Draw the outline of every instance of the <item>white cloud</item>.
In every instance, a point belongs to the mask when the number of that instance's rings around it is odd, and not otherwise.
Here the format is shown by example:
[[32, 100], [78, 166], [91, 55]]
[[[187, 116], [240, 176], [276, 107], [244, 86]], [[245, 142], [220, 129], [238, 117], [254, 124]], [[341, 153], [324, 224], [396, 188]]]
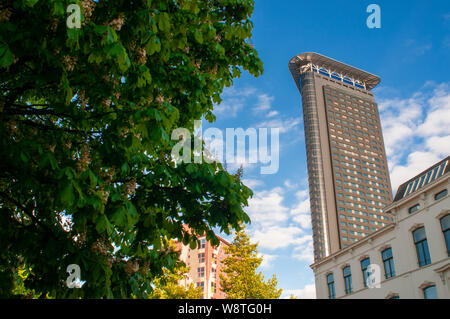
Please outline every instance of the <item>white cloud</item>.
[[253, 179], [242, 179], [242, 183], [248, 187], [252, 189], [257, 188], [264, 185], [264, 184], [261, 180]]
[[[289, 180], [285, 180], [282, 187], [278, 187], [268, 190], [255, 191], [255, 195], [249, 202], [249, 206], [246, 210], [252, 221], [249, 231], [250, 238], [253, 243], [258, 243], [258, 248], [263, 259], [261, 266], [262, 270], [273, 269], [277, 261], [280, 256], [285, 256], [297, 263], [299, 268], [307, 268], [313, 261], [313, 248], [311, 232], [311, 226], [309, 210], [309, 194], [306, 188], [298, 190], [298, 185], [293, 183]], [[288, 299], [291, 293], [300, 299], [315, 298], [315, 292], [314, 285], [307, 285], [301, 289], [287, 290], [283, 290], [283, 296]], [[294, 201], [290, 201], [289, 205], [285, 205], [285, 198], [292, 194], [297, 189], [293, 196]], [[259, 181], [254, 183], [258, 185]]]
[[[241, 156], [235, 153], [231, 153], [231, 156], [235, 156], [234, 157], [232, 162], [228, 161], [226, 162], [227, 168], [228, 171], [233, 173], [239, 169], [240, 167], [244, 168], [244, 172], [247, 172], [257, 167], [257, 163], [253, 163], [249, 160], [248, 156]], [[224, 158], [225, 161], [227, 154], [224, 152], [225, 153]]]
[[289, 299], [291, 295], [299, 299], [316, 299], [316, 292], [315, 285], [313, 284], [309, 284], [304, 286], [304, 288], [300, 289], [283, 289], [282, 295], [281, 298], [284, 299]]
[[424, 102], [422, 96], [417, 94], [412, 97], [407, 99], [398, 99], [398, 98], [383, 100], [379, 103], [381, 121], [383, 128], [383, 133], [385, 137], [385, 141], [386, 153], [388, 157], [399, 154], [399, 148], [404, 147], [402, 151], [407, 150], [406, 144], [413, 141], [414, 135], [414, 130], [417, 126], [418, 122], [422, 116], [422, 106]]
[[450, 83], [445, 83], [438, 85], [428, 81], [421, 89], [408, 98], [402, 99], [398, 98], [382, 99], [379, 105], [387, 156], [389, 164], [392, 187], [395, 192], [400, 184], [406, 181], [450, 154]]
[[394, 193], [399, 185], [405, 182], [419, 173], [424, 170], [441, 160], [442, 158], [431, 152], [417, 151], [408, 155], [407, 160], [405, 164], [398, 164], [394, 165], [391, 169], [391, 181]]
[[255, 126], [265, 128], [279, 128], [279, 132], [282, 133], [286, 133], [295, 129], [298, 129], [299, 125], [301, 122], [300, 118], [286, 118], [288, 119], [274, 118], [276, 119], [272, 119], [261, 122]]
[[274, 255], [265, 253], [263, 254], [259, 254], [258, 257], [262, 257], [263, 259], [263, 260], [260, 266], [263, 269], [268, 269], [272, 267], [273, 265], [273, 261], [277, 259], [278, 257], [278, 255]]
[[229, 98], [225, 100], [223, 100], [218, 106], [217, 104], [214, 108], [214, 113], [217, 117], [217, 115], [231, 117], [236, 117], [240, 110], [244, 107], [244, 103], [241, 99], [237, 98]]
[[293, 183], [289, 180], [287, 180], [283, 183], [286, 188], [290, 190], [294, 189], [298, 187], [298, 185]]
[[407, 60], [408, 60], [413, 56], [419, 56], [424, 55], [424, 54], [432, 49], [432, 43], [428, 42], [429, 43], [424, 43], [421, 41], [417, 41], [414, 39], [408, 39], [406, 40], [405, 41], [405, 45], [408, 49], [409, 55], [404, 57], [406, 61]]
[[222, 102], [219, 104], [214, 106], [214, 113], [216, 116], [227, 117], [236, 117], [238, 114], [244, 107], [248, 103], [247, 99], [256, 93], [256, 89], [251, 87], [243, 89], [237, 89], [233, 87], [225, 88], [222, 94]]
[[284, 198], [282, 194], [283, 190], [279, 187], [271, 190], [261, 191], [254, 194], [254, 197], [249, 200], [249, 205], [246, 210], [250, 217], [253, 222], [266, 226], [286, 221], [288, 217], [288, 213], [289, 209], [285, 206], [284, 206], [282, 202]]
[[291, 209], [290, 214], [292, 216], [292, 220], [296, 223], [300, 225], [304, 229], [311, 229], [311, 225], [310, 206], [308, 191], [306, 190], [301, 190], [296, 193], [296, 196], [298, 201], [296, 205]]
[[440, 155], [442, 158], [449, 155], [450, 153], [450, 135], [446, 135], [448, 136], [438, 137], [440, 136], [434, 136], [430, 138], [426, 141], [426, 146], [432, 153]]
[[[293, 217], [293, 221], [300, 225], [303, 229], [310, 228], [311, 228], [311, 218], [309, 214], [299, 214]], [[309, 201], [305, 202], [308, 206], [309, 209]]]
[[263, 249], [273, 250], [278, 249], [285, 248], [292, 245], [300, 245], [306, 241], [307, 241], [307, 236], [299, 236], [303, 234], [303, 230], [297, 227], [293, 226], [280, 226], [276, 225], [256, 230], [252, 238], [253, 238], [254, 242], [258, 242], [260, 247]]
[[269, 111], [272, 107], [272, 105], [271, 104], [274, 99], [274, 97], [272, 96], [270, 96], [264, 93], [265, 94], [260, 94], [258, 97], [258, 101], [256, 105], [253, 109], [256, 113], [267, 111]]
[[309, 205], [309, 198], [307, 190], [300, 190], [295, 193], [296, 201], [288, 207], [284, 203], [286, 191], [292, 185], [289, 181], [285, 181], [285, 188], [278, 187], [271, 190], [260, 191], [256, 192], [253, 198], [249, 200], [249, 206], [246, 210], [252, 221], [252, 227], [253, 231], [251, 237], [253, 242], [258, 242], [258, 247], [262, 249], [271, 250], [293, 247], [293, 257], [299, 261], [312, 262], [313, 255], [312, 250], [312, 238], [309, 234], [311, 230], [311, 221]]
[[277, 111], [271, 111], [267, 114], [267, 118], [270, 118], [275, 116], [279, 114], [279, 112]]
[[237, 89], [234, 87], [228, 87], [230, 88], [225, 88], [222, 95], [224, 98], [237, 96], [248, 97], [253, 95], [257, 92], [256, 88], [250, 87], [245, 88], [241, 89]]
[[298, 260], [307, 262], [308, 264], [312, 264], [314, 260], [313, 245], [312, 236], [310, 235], [306, 235], [302, 237], [300, 241], [298, 241], [298, 245], [295, 247], [293, 252], [292, 257]]
[[[254, 103], [252, 110], [257, 115], [264, 115], [268, 118], [272, 118], [280, 114], [277, 110], [273, 110], [272, 102], [276, 98], [265, 93], [259, 94], [256, 88], [250, 87], [242, 89], [237, 89], [231, 86], [230, 88], [226, 88], [222, 94], [222, 101], [220, 104], [216, 104], [214, 108], [214, 113], [216, 116], [227, 117], [236, 117], [242, 109], [250, 107], [250, 105]], [[257, 102], [252, 102], [255, 98]]]
[[420, 125], [418, 127], [418, 133], [424, 136], [446, 135], [450, 134], [450, 86], [439, 86], [435, 91], [433, 96], [428, 100], [428, 104], [430, 108], [430, 110], [427, 114], [425, 121]]

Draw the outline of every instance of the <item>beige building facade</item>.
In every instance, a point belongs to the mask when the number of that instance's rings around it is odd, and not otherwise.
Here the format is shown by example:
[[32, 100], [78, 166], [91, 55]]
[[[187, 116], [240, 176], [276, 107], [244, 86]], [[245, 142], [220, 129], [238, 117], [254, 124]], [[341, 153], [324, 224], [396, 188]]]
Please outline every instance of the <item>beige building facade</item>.
[[414, 299], [433, 298], [446, 299], [450, 298], [450, 197], [448, 193], [450, 189], [450, 156], [400, 186], [393, 202], [384, 208], [384, 212], [393, 217], [393, 223], [388, 225], [357, 242], [311, 265], [315, 275], [316, 292], [317, 298], [403, 299]]

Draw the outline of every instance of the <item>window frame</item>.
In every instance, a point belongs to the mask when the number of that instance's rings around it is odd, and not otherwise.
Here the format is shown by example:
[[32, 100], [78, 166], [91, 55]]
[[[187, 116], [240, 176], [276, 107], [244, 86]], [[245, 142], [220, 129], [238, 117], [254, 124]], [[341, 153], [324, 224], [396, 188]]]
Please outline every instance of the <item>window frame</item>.
[[411, 214], [412, 214], [418, 211], [419, 209], [420, 211], [420, 205], [419, 203], [417, 204], [412, 206], [408, 209], [408, 213]]
[[[326, 277], [328, 289], [328, 293], [329, 299], [335, 299], [336, 296], [335, 291], [335, 287], [334, 274], [332, 273], [328, 273]], [[331, 275], [331, 279], [330, 281], [330, 277]]]
[[[441, 227], [442, 233], [443, 231], [444, 240], [446, 244], [447, 252], [449, 258], [450, 256], [450, 214], [447, 214], [439, 219], [439, 220]], [[443, 219], [444, 221], [444, 219], [448, 219], [449, 221], [445, 223], [448, 225], [444, 226], [448, 228], [444, 229]]]
[[448, 191], [449, 190], [445, 189], [439, 192], [434, 195], [434, 198], [436, 201], [441, 199], [447, 196], [448, 195]]
[[[385, 275], [385, 279], [388, 279], [396, 276], [395, 271], [395, 265], [393, 257], [392, 247], [387, 247], [381, 251], [381, 255], [384, 267]], [[387, 252], [391, 253], [388, 256]], [[389, 272], [388, 270], [389, 267]]]
[[[345, 287], [345, 292], [347, 295], [352, 293], [352, 278], [351, 267], [352, 266], [348, 265], [344, 267], [343, 266], [342, 272], [343, 270], [343, 275]], [[347, 273], [345, 272], [348, 271]]]
[[367, 270], [367, 269], [370, 264], [370, 257], [365, 257], [360, 261], [362, 273], [363, 275], [363, 283], [364, 287], [367, 287], [367, 279], [369, 275], [369, 273]]
[[[427, 240], [426, 231], [424, 226], [420, 227], [419, 227], [412, 231], [413, 240], [416, 248], [417, 257], [419, 265], [419, 267], [423, 267], [428, 265], [431, 264], [431, 258]], [[418, 231], [423, 230], [423, 238], [420, 239], [416, 239], [416, 235]]]
[[205, 276], [205, 267], [198, 267], [197, 270], [197, 277], [200, 278], [204, 278]]
[[206, 240], [207, 239], [203, 238], [201, 239], [200, 240], [200, 249], [205, 249], [206, 245]]

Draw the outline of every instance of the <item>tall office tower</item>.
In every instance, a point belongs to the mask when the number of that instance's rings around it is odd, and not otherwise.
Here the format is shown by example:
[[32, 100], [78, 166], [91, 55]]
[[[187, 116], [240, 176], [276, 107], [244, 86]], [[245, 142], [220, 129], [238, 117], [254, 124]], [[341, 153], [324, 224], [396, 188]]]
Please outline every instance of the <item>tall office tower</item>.
[[383, 212], [382, 208], [392, 201], [392, 194], [378, 109], [371, 91], [380, 81], [379, 77], [316, 53], [307, 52], [295, 56], [289, 63], [289, 69], [301, 94], [303, 111], [309, 184], [310, 204], [315, 262], [337, 251], [366, 236], [370, 233], [390, 223], [392, 219], [390, 215]]

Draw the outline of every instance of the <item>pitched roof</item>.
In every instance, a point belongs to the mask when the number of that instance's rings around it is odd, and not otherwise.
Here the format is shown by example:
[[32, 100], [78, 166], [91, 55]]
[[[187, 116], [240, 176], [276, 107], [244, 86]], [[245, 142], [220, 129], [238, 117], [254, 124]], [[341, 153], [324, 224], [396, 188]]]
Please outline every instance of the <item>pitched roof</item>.
[[450, 171], [450, 155], [448, 157], [437, 163], [404, 183], [399, 186], [395, 197], [394, 202], [398, 201], [407, 196], [417, 191], [423, 187], [437, 179], [446, 174]]

